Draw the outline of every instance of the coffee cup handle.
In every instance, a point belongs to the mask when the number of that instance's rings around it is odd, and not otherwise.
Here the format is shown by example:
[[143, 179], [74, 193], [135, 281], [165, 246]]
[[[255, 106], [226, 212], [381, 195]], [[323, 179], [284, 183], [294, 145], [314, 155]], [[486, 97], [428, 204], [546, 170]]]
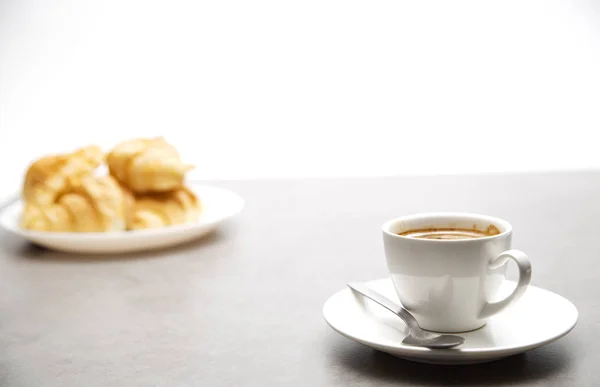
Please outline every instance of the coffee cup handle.
[[498, 313], [514, 302], [521, 298], [530, 282], [532, 269], [531, 264], [526, 254], [521, 251], [512, 249], [504, 252], [491, 261], [490, 260], [489, 267], [491, 269], [495, 269], [500, 267], [506, 263], [508, 259], [512, 259], [518, 266], [519, 276], [516, 287], [510, 295], [501, 301], [489, 303], [485, 303], [478, 316], [481, 319], [489, 317]]

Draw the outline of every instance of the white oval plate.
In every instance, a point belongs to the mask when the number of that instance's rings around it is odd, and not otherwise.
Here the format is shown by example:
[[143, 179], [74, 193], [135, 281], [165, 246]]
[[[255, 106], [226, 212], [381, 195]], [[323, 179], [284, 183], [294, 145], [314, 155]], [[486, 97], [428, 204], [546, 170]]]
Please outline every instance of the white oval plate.
[[181, 244], [200, 237], [213, 230], [224, 221], [240, 212], [244, 206], [244, 201], [239, 195], [225, 189], [207, 185], [189, 184], [189, 188], [193, 190], [202, 203], [202, 212], [197, 222], [155, 229], [100, 233], [69, 233], [33, 231], [22, 229], [19, 225], [23, 204], [21, 200], [17, 200], [3, 208], [0, 213], [0, 226], [37, 244], [58, 251], [81, 253], [122, 253], [163, 248]]
[[[452, 349], [431, 349], [401, 344], [406, 335], [406, 327], [400, 318], [364, 297], [357, 295], [348, 288], [344, 289], [330, 297], [324, 305], [323, 311], [326, 322], [336, 331], [346, 337], [376, 349], [404, 359], [420, 362], [439, 364], [469, 364], [487, 362], [497, 360], [533, 349], [561, 338], [573, 329], [578, 319], [578, 311], [570, 301], [559, 295], [534, 286], [529, 286], [523, 297], [513, 306], [491, 318], [483, 328], [470, 332], [458, 333], [466, 339], [464, 344]], [[368, 282], [367, 286], [385, 295], [392, 300], [399, 302], [390, 278]], [[511, 281], [505, 281], [502, 291], [509, 294], [516, 284]]]

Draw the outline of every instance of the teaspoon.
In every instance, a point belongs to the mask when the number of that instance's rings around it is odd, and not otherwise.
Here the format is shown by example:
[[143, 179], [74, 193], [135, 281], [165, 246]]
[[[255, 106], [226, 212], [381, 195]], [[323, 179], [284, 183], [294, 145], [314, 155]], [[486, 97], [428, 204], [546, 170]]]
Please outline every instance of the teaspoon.
[[377, 303], [401, 318], [407, 325], [409, 332], [402, 343], [407, 345], [420, 346], [434, 349], [449, 348], [463, 344], [465, 340], [462, 336], [443, 334], [438, 334], [423, 330], [419, 325], [414, 316], [404, 308], [390, 300], [386, 297], [378, 293], [359, 283], [349, 283], [348, 285], [351, 289], [365, 297]]

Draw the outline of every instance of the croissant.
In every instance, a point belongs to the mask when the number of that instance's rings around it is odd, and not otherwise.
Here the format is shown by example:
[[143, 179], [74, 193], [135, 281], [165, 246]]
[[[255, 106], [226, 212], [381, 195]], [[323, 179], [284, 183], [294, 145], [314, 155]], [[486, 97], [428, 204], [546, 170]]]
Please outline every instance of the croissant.
[[25, 229], [40, 231], [47, 231], [64, 232], [73, 231], [73, 225], [72, 216], [65, 207], [56, 204], [52, 204], [44, 206], [37, 204], [27, 203], [21, 217], [21, 227]]
[[23, 197], [27, 203], [35, 203], [42, 206], [46, 206], [55, 203], [59, 196], [67, 191], [73, 186], [77, 184], [81, 178], [92, 173], [103, 161], [104, 155], [101, 149], [96, 146], [89, 146], [78, 150], [73, 153], [47, 156], [40, 159], [31, 164], [26, 173], [23, 186]]
[[55, 204], [43, 205], [36, 203], [26, 203], [21, 220], [21, 226], [26, 229], [42, 231], [71, 232], [100, 232], [125, 230], [128, 212], [134, 209], [128, 207], [128, 200], [126, 194], [115, 179], [109, 176], [97, 177], [90, 175], [84, 177], [72, 187], [70, 191], [60, 196]]
[[140, 194], [155, 192], [164, 192], [182, 188], [185, 173], [194, 167], [190, 165], [182, 163], [178, 152], [173, 146], [166, 142], [163, 137], [147, 139], [136, 139], [123, 142], [117, 145], [107, 156], [107, 163], [111, 174], [125, 186], [135, 193]]
[[195, 221], [198, 217], [200, 212], [200, 203], [195, 194], [186, 187], [173, 191], [164, 193], [150, 194], [137, 197], [133, 214], [130, 225], [128, 223], [128, 229], [133, 230], [162, 227], [166, 226], [182, 224]]

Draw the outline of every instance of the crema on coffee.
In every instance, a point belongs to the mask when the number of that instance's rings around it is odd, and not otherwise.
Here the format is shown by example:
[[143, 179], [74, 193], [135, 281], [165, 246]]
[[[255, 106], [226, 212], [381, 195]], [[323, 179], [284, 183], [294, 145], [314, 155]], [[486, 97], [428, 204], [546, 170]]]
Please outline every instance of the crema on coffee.
[[486, 230], [458, 228], [427, 228], [410, 230], [398, 233], [399, 235], [411, 238], [422, 239], [451, 240], [456, 240], [480, 238], [496, 235], [500, 233], [497, 227], [491, 225]]

